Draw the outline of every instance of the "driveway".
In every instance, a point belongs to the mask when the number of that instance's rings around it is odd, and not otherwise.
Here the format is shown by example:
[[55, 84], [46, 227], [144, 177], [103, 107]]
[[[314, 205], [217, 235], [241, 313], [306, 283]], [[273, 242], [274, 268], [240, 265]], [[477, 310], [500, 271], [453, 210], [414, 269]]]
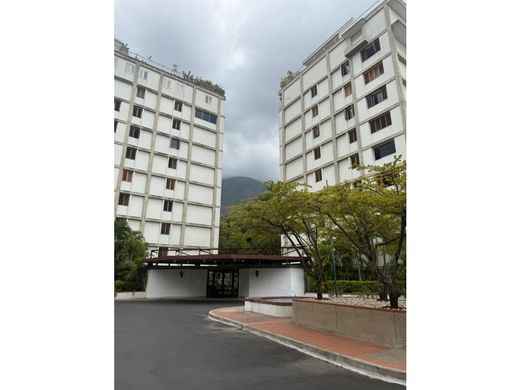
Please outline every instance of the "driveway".
[[243, 303], [239, 301], [115, 301], [115, 388], [123, 390], [202, 389], [220, 390], [229, 389], [279, 389], [283, 390], [328, 389], [364, 389], [368, 390], [389, 389], [404, 389], [400, 386], [371, 379], [348, 371], [255, 335], [209, 320], [206, 315], [210, 310], [220, 307], [238, 306]]

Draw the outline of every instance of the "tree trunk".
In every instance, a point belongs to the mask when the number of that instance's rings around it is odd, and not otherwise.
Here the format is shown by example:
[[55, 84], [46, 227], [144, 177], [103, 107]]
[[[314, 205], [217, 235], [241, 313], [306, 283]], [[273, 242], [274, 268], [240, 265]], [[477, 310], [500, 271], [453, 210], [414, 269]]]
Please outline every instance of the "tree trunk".
[[322, 288], [321, 284], [321, 280], [318, 280], [316, 286], [317, 294], [317, 298], [318, 300], [322, 300], [323, 298]]
[[379, 300], [382, 301], [388, 301], [388, 290], [385, 282], [379, 279], [378, 278], [379, 288]]
[[397, 284], [392, 283], [392, 286], [390, 290], [390, 304], [391, 308], [398, 308], [398, 299], [400, 295], [400, 292], [398, 287]]

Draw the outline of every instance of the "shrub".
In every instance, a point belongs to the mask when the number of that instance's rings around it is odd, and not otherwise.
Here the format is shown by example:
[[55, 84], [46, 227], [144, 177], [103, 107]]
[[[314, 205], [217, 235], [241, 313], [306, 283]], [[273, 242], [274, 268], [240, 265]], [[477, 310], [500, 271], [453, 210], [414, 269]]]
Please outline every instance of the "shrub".
[[129, 282], [121, 280], [116, 280], [115, 283], [115, 292], [122, 292], [131, 291], [131, 286]]

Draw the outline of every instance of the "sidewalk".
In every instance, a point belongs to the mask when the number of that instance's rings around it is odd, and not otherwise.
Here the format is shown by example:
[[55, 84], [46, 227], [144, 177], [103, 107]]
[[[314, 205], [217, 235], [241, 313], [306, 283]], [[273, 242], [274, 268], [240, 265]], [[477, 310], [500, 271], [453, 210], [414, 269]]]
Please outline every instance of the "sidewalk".
[[368, 376], [390, 382], [405, 385], [406, 371], [406, 351], [402, 349], [393, 349], [388, 347], [337, 336], [333, 334], [304, 327], [293, 324], [290, 317], [275, 317], [252, 312], [245, 312], [243, 307], [231, 307], [209, 311], [209, 318], [228, 324], [267, 338], [321, 359]]

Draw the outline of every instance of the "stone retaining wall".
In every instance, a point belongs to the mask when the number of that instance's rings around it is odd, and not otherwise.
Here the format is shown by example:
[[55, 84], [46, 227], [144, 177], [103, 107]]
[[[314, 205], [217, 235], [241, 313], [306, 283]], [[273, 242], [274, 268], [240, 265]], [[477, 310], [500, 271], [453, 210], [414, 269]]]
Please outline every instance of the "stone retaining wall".
[[394, 348], [406, 348], [406, 312], [404, 311], [362, 307], [338, 304], [325, 303], [314, 301], [293, 299], [293, 322], [298, 325], [331, 332], [347, 337], [383, 345]]

